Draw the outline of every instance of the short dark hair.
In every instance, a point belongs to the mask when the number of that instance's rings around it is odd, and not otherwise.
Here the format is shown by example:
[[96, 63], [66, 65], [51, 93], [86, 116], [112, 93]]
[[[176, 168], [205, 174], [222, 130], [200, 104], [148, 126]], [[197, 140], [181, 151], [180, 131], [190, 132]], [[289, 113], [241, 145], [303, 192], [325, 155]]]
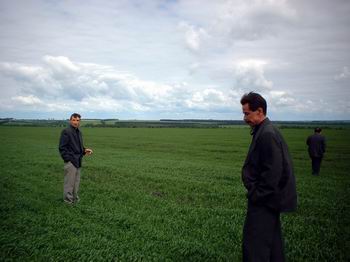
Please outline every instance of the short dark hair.
[[81, 115], [77, 113], [73, 113], [70, 117], [70, 121], [72, 118], [77, 118], [81, 119]]
[[255, 111], [260, 107], [262, 108], [264, 115], [266, 115], [267, 111], [267, 105], [266, 101], [260, 94], [252, 92], [250, 92], [243, 95], [240, 101], [241, 105], [244, 105], [248, 103], [249, 105], [250, 110]]
[[321, 133], [322, 129], [320, 127], [316, 127], [314, 130], [315, 133]]

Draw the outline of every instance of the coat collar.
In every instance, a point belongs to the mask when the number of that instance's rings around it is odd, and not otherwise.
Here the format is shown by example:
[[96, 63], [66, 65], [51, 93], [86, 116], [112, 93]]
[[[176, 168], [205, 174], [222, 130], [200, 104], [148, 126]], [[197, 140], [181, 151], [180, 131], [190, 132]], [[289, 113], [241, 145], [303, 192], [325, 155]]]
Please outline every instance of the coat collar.
[[257, 140], [265, 126], [269, 125], [271, 123], [269, 119], [266, 117], [259, 125], [255, 127], [252, 134], [253, 136], [252, 141], [250, 145], [249, 149], [245, 162], [245, 164], [248, 163], [249, 160], [252, 152], [254, 150], [256, 143]]
[[266, 117], [260, 124], [254, 127], [252, 132], [251, 135], [253, 135], [253, 139], [256, 140], [256, 139], [259, 135], [260, 134], [262, 129], [264, 129], [265, 126], [271, 123], [268, 117]]
[[77, 128], [73, 127], [70, 123], [69, 126], [72, 130], [76, 131], [80, 131], [79, 128]]

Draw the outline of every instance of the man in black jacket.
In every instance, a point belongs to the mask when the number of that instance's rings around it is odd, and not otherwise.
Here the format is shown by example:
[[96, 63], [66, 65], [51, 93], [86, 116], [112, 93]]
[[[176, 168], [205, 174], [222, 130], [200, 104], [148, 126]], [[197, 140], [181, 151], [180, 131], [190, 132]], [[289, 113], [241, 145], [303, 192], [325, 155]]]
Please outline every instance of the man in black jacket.
[[261, 95], [251, 92], [243, 96], [241, 100], [242, 108], [244, 116], [244, 120], [252, 129], [252, 141], [244, 164], [242, 170], [242, 179], [247, 191], [248, 204], [246, 217], [243, 230], [243, 261], [285, 261], [282, 233], [281, 234], [280, 215], [281, 212], [295, 211], [297, 202], [296, 186], [291, 157], [288, 151], [288, 147], [279, 131], [270, 121], [266, 116], [267, 105], [265, 100]]
[[325, 137], [321, 135], [321, 128], [318, 127], [314, 129], [314, 134], [309, 136], [307, 139], [306, 144], [308, 145], [308, 149], [309, 155], [312, 161], [312, 174], [315, 175], [319, 175], [321, 163], [326, 149], [326, 146]]
[[77, 113], [73, 113], [70, 118], [70, 126], [63, 130], [61, 134], [59, 145], [59, 151], [64, 162], [64, 201], [69, 204], [75, 203], [79, 201], [79, 197], [78, 194], [80, 182], [80, 177], [82, 162], [83, 155], [91, 155], [93, 151], [89, 148], [85, 148], [83, 144], [82, 134], [79, 129], [81, 116]]

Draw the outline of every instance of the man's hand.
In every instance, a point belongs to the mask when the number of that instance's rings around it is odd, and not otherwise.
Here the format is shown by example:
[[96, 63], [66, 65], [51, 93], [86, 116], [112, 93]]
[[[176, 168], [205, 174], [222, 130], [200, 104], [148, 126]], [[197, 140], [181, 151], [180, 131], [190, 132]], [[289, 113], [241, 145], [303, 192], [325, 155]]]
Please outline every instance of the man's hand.
[[85, 149], [85, 154], [87, 155], [91, 155], [93, 152], [93, 150], [88, 148]]

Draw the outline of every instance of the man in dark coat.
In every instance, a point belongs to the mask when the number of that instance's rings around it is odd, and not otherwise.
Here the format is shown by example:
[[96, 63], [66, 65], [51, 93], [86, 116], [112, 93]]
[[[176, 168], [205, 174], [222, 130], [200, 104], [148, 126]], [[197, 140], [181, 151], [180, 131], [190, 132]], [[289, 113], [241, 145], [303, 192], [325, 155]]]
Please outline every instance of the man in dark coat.
[[70, 118], [70, 126], [63, 130], [61, 134], [59, 145], [59, 151], [61, 156], [64, 161], [64, 201], [69, 204], [75, 203], [79, 201], [79, 197], [78, 194], [80, 182], [80, 177], [82, 162], [83, 155], [91, 155], [93, 151], [89, 148], [85, 148], [83, 144], [82, 134], [79, 129], [81, 116], [77, 113], [73, 113]]
[[278, 129], [274, 126], [266, 116], [267, 105], [265, 100], [261, 95], [251, 92], [243, 96], [241, 101], [244, 120], [252, 129], [252, 141], [244, 164], [242, 170], [242, 179], [247, 191], [247, 212], [243, 230], [243, 261], [276, 261], [280, 262], [285, 261], [283, 242], [280, 220], [280, 212], [288, 212], [296, 210], [297, 201], [296, 186], [291, 157], [288, 151], [287, 145]]
[[309, 136], [307, 139], [306, 144], [308, 145], [308, 149], [309, 155], [312, 161], [312, 174], [315, 175], [319, 175], [321, 163], [326, 149], [326, 146], [325, 137], [321, 135], [321, 128], [315, 128], [314, 130], [314, 134]]

